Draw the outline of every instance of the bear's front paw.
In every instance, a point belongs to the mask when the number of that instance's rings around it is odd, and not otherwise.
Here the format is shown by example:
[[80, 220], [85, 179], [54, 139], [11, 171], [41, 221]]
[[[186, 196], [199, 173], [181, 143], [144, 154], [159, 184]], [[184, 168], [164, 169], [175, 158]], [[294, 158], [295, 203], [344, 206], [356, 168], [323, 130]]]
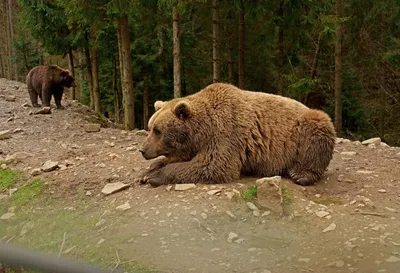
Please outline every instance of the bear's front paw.
[[163, 185], [168, 184], [165, 179], [165, 176], [162, 175], [162, 172], [158, 171], [152, 173], [147, 176], [146, 177], [146, 183], [148, 183], [154, 187], [157, 187]]

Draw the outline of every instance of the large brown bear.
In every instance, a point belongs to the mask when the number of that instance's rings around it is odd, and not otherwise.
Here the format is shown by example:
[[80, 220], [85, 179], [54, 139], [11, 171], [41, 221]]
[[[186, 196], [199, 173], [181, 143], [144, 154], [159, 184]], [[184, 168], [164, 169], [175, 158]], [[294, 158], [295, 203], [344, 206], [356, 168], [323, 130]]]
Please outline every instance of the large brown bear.
[[51, 96], [53, 96], [56, 104], [57, 108], [64, 108], [61, 103], [64, 87], [68, 88], [75, 87], [74, 79], [69, 70], [64, 69], [56, 65], [50, 65], [48, 66], [37, 66], [31, 69], [26, 78], [26, 82], [31, 102], [33, 107], [41, 107], [38, 103], [38, 95], [41, 100], [43, 105], [43, 106], [50, 107]]
[[148, 160], [161, 156], [165, 157], [156, 160], [148, 170], [136, 179], [142, 183], [149, 183], [155, 186], [164, 184], [187, 183], [224, 183], [239, 179], [241, 174], [252, 174], [258, 176], [269, 176], [280, 175], [291, 178], [294, 182], [303, 185], [309, 185], [318, 181], [332, 159], [336, 135], [334, 127], [329, 116], [323, 112], [310, 109], [299, 102], [286, 97], [258, 92], [245, 91], [228, 84], [214, 83], [195, 94], [165, 102], [155, 102], [156, 111], [148, 123], [149, 135], [140, 148], [143, 157]]

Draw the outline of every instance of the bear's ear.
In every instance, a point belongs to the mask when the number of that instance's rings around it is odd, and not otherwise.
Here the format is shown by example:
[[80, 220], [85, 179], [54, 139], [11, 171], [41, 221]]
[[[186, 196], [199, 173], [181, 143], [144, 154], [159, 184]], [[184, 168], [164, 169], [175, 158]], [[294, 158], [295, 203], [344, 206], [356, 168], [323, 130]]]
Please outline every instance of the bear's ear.
[[154, 107], [156, 112], [163, 107], [166, 103], [167, 102], [161, 101], [157, 101], [154, 103]]
[[185, 119], [191, 116], [191, 111], [189, 103], [186, 101], [181, 101], [177, 103], [174, 108], [173, 111], [177, 117], [181, 119]]

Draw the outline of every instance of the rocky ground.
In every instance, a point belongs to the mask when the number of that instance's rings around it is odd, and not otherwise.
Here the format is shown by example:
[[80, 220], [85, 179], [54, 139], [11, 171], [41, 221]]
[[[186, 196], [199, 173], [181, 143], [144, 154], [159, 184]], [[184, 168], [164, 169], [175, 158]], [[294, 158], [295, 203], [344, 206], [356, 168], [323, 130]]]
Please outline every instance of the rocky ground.
[[[144, 272], [252, 272], [263, 273], [274, 272], [399, 272], [400, 264], [400, 148], [388, 146], [376, 139], [367, 144], [338, 138], [333, 160], [322, 180], [314, 186], [302, 187], [278, 177], [261, 180], [249, 177], [224, 185], [185, 185], [177, 187], [165, 186], [156, 188], [132, 183], [136, 175], [150, 164], [142, 158], [137, 148], [146, 135], [143, 131], [127, 132], [113, 127], [111, 123], [97, 117], [86, 107], [77, 102], [64, 99], [65, 110], [52, 110], [52, 114], [32, 114], [36, 110], [30, 107], [25, 84], [0, 79], [0, 167], [21, 171], [19, 183], [0, 192], [0, 239], [56, 253], [60, 250], [66, 256], [122, 268], [130, 264], [140, 265]], [[31, 180], [37, 178], [44, 182], [42, 194], [23, 206], [12, 203], [12, 195]], [[249, 195], [248, 187], [257, 184], [257, 199], [244, 200], [243, 196]]]

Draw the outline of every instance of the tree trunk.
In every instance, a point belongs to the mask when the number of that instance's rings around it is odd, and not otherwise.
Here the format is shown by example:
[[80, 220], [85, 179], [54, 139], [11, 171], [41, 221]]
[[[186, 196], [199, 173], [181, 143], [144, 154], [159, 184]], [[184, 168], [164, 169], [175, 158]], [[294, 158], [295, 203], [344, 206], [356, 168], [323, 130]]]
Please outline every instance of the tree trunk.
[[385, 117], [386, 104], [385, 89], [385, 79], [384, 68], [382, 68], [381, 76], [380, 95], [380, 102], [379, 121], [379, 134], [382, 140], [383, 139], [384, 141], [384, 137]]
[[94, 110], [94, 102], [93, 83], [93, 77], [91, 61], [90, 52], [88, 47], [85, 47], [84, 50], [86, 60], [87, 74], [87, 79], [88, 87], [90, 94], [90, 109]]
[[6, 24], [7, 38], [7, 44], [8, 48], [7, 57], [7, 72], [8, 76], [7, 78], [11, 80], [12, 78], [12, 67], [11, 58], [12, 52], [11, 54], [12, 48], [12, 43], [10, 27], [10, 13], [9, 2], [5, 2], [6, 9], [8, 9], [6, 13], [7, 20]]
[[117, 82], [117, 69], [116, 58], [114, 54], [112, 56], [112, 88], [114, 95], [114, 117], [115, 123], [119, 124], [121, 122], [120, 118], [121, 100], [118, 88]]
[[176, 3], [173, 7], [172, 9], [173, 15], [172, 13], [173, 21], [173, 60], [174, 82], [174, 98], [177, 98], [182, 96], [181, 84], [181, 62], [180, 41], [180, 33], [179, 18], [179, 14]]
[[220, 64], [219, 45], [220, 41], [219, 28], [219, 0], [213, 0], [212, 2], [213, 14], [213, 82], [219, 82], [220, 80]]
[[99, 71], [98, 62], [98, 50], [96, 45], [95, 45], [91, 47], [91, 51], [92, 71], [92, 78], [93, 82], [92, 83], [93, 93], [94, 105], [94, 109], [96, 113], [101, 113], [100, 89], [99, 84], [99, 78], [98, 69]]
[[227, 54], [228, 70], [228, 81], [231, 83], [235, 82], [234, 81], [234, 61], [233, 56], [234, 44], [233, 29], [234, 25], [233, 14], [233, 10], [229, 9], [227, 17], [227, 32], [228, 40], [227, 44], [228, 50]]
[[117, 24], [118, 28], [117, 32], [120, 54], [119, 53], [120, 58], [121, 80], [123, 98], [124, 110], [124, 126], [126, 130], [133, 130], [135, 126], [134, 98], [133, 82], [132, 75], [130, 41], [129, 24], [127, 15], [117, 18]]
[[245, 60], [244, 56], [245, 50], [245, 21], [244, 14], [245, 16], [244, 5], [244, 0], [240, 0], [239, 21], [239, 88], [244, 89], [245, 89], [245, 66], [244, 68]]
[[[69, 64], [69, 69], [74, 79], [75, 79], [75, 75], [74, 62], [73, 52], [71, 47], [70, 46], [68, 55], [69, 59], [68, 59], [69, 61], [68, 66]], [[76, 99], [75, 88], [76, 87], [72, 87], [71, 90], [71, 100], [75, 100]]]
[[[282, 24], [279, 28], [278, 38], [279, 48], [279, 74], [277, 92], [279, 95], [283, 95], [284, 84], [284, 80], [283, 76], [284, 72], [284, 61], [285, 57], [284, 46], [284, 36], [283, 27]], [[284, 6], [284, 0], [280, 0], [279, 5], [279, 17], [281, 17], [281, 25], [284, 20], [284, 9], [283, 4]]]
[[148, 76], [147, 73], [144, 77], [144, 81], [143, 98], [143, 121], [144, 129], [147, 130], [148, 130], [149, 112], [149, 101], [150, 89]]
[[336, 131], [339, 137], [342, 133], [342, 50], [341, 46], [342, 40], [342, 27], [340, 21], [342, 14], [342, 5], [341, 0], [336, 0], [336, 7], [335, 5], [336, 12], [337, 26], [336, 30], [335, 53], [335, 116], [334, 114]]
[[318, 64], [319, 55], [322, 41], [323, 33], [322, 31], [321, 31], [318, 37], [318, 39], [315, 51], [311, 68], [311, 72], [310, 75], [311, 79], [314, 79], [316, 75], [316, 72]]

